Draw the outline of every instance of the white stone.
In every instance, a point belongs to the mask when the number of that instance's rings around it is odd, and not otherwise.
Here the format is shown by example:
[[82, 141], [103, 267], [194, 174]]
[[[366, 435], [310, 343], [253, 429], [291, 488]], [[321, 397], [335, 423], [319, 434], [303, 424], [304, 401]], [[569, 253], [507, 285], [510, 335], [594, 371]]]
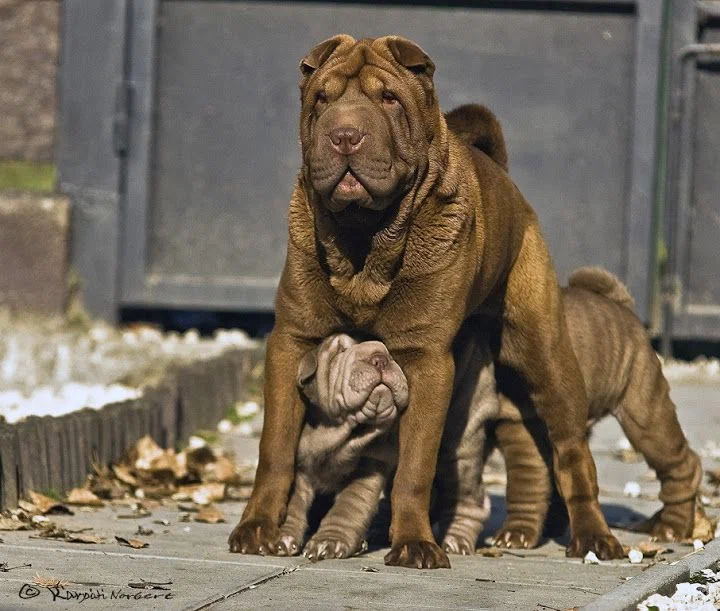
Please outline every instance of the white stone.
[[635, 481], [629, 481], [625, 484], [623, 494], [631, 498], [638, 498], [641, 493], [641, 488], [639, 483]]
[[589, 551], [585, 556], [583, 559], [583, 563], [586, 564], [600, 564], [600, 562], [596, 555], [593, 551]]
[[628, 557], [631, 564], [637, 564], [642, 562], [644, 555], [639, 549], [633, 548], [628, 552]]

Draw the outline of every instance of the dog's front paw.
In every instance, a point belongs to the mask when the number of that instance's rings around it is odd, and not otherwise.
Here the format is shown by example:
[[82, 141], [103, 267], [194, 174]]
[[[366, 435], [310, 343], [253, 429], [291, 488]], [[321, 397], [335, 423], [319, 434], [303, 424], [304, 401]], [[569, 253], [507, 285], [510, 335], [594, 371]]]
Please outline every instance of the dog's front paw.
[[300, 546], [296, 538], [291, 535], [281, 535], [281, 536], [276, 546], [275, 554], [279, 556], [297, 556], [300, 552]]
[[446, 535], [443, 540], [442, 545], [443, 550], [449, 554], [466, 555], [474, 555], [475, 551], [475, 544], [462, 536], [452, 535]]
[[493, 543], [496, 547], [508, 549], [527, 549], [536, 547], [538, 545], [540, 538], [539, 530], [531, 527], [524, 527], [508, 525], [501, 528], [493, 538]]
[[367, 541], [328, 535], [324, 536], [320, 533], [318, 533], [310, 539], [303, 550], [303, 554], [312, 561], [319, 561], [325, 559], [340, 559], [350, 557], [367, 550]]
[[602, 533], [588, 532], [590, 533], [583, 533], [573, 536], [566, 551], [566, 555], [570, 557], [583, 557], [590, 551], [594, 552], [599, 560], [607, 560], [624, 558], [625, 554], [622, 546], [615, 536], [608, 532]]
[[271, 555], [276, 552], [276, 544], [279, 538], [279, 530], [277, 525], [267, 518], [254, 518], [245, 521], [241, 521], [234, 529], [230, 535], [228, 541], [231, 552], [236, 553], [248, 554]]
[[421, 540], [412, 540], [394, 544], [384, 559], [385, 564], [391, 566], [399, 566], [422, 569], [451, 568], [449, 559], [445, 551], [433, 541]]

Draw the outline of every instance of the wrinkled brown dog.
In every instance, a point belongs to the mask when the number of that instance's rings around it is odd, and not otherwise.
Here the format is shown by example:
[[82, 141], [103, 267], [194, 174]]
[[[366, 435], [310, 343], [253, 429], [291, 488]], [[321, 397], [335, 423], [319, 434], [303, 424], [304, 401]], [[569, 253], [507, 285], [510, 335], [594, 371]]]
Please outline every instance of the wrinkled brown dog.
[[[695, 514], [695, 502], [702, 474], [699, 458], [690, 448], [678, 422], [675, 407], [669, 396], [669, 386], [662, 373], [660, 362], [639, 319], [633, 314], [633, 299], [619, 280], [607, 271], [597, 268], [582, 268], [575, 271], [563, 291], [563, 298], [570, 337], [584, 377], [589, 403], [588, 429], [610, 413], [616, 418], [634, 448], [644, 456], [649, 466], [654, 469], [661, 484], [660, 499], [664, 506], [650, 519], [647, 530], [656, 538], [667, 542], [692, 536]], [[551, 500], [552, 486], [549, 464], [549, 446], [543, 426], [526, 397], [515, 396], [513, 400], [501, 396], [501, 411], [495, 434], [506, 461], [508, 479], [506, 496], [508, 513], [507, 519], [495, 538], [496, 545], [503, 547], [533, 547], [538, 543]]]
[[383, 344], [375, 341], [357, 342], [346, 334], [337, 334], [325, 339], [318, 348], [312, 350], [301, 361], [297, 377], [298, 386], [309, 401], [305, 424], [299, 442], [297, 454], [297, 471], [285, 521], [280, 531], [281, 537], [276, 551], [280, 555], [294, 555], [300, 552], [308, 525], [308, 513], [316, 493], [336, 493], [335, 502], [304, 549], [305, 555], [312, 559], [349, 557], [362, 549], [367, 530], [396, 459], [396, 450], [388, 434], [398, 415], [408, 405], [408, 390], [406, 378]]
[[429, 518], [430, 494], [455, 376], [454, 350], [462, 350], [461, 339], [481, 332], [480, 315], [493, 322], [492, 338], [500, 362], [515, 369], [531, 389], [532, 400], [549, 431], [558, 486], [567, 502], [571, 526], [570, 555], [583, 555], [591, 549], [601, 558], [622, 557], [622, 547], [610, 532], [599, 508], [595, 466], [584, 434], [588, 408], [581, 374], [568, 335], [556, 275], [535, 214], [505, 172], [485, 154], [464, 144], [448, 129], [434, 93], [434, 63], [414, 42], [395, 36], [357, 41], [343, 34], [316, 45], [302, 62], [300, 134], [304, 162], [290, 203], [288, 254], [277, 294], [276, 322], [266, 347], [265, 416], [255, 488], [242, 518], [229, 537], [231, 552], [274, 553], [294, 476], [296, 450], [304, 420], [304, 404], [295, 385], [295, 373], [303, 354], [332, 333], [344, 329], [361, 330], [384, 342], [407, 376], [411, 401], [400, 419], [398, 465], [392, 489], [391, 547], [386, 564], [432, 568], [449, 566], [447, 555], [434, 541]]
[[[702, 474], [699, 458], [690, 448], [678, 422], [675, 407], [669, 396], [669, 387], [662, 373], [661, 365], [642, 324], [633, 312], [634, 300], [619, 279], [602, 268], [580, 268], [571, 275], [568, 286], [562, 289], [567, 324], [572, 344], [584, 378], [589, 405], [588, 431], [596, 422], [610, 414], [616, 417], [631, 443], [645, 458], [661, 482], [660, 500], [665, 504], [645, 525], [652, 536], [665, 541], [688, 538], [692, 534], [695, 515], [695, 502]], [[553, 490], [550, 474], [551, 449], [544, 423], [539, 420], [526, 392], [511, 373], [499, 368], [500, 416], [487, 449], [496, 441], [505, 456], [508, 479], [506, 498], [508, 517], [494, 541], [500, 547], [534, 547], [539, 542]], [[494, 116], [481, 105], [465, 105], [446, 114], [448, 126], [465, 142], [485, 152], [503, 168], [507, 170], [508, 158], [501, 130]], [[548, 525], [556, 531], [564, 528], [564, 516], [556, 515], [551, 518], [562, 523]]]
[[[304, 554], [312, 560], [348, 557], [364, 549], [365, 537], [397, 458], [397, 436], [389, 433], [394, 421], [407, 404], [408, 395], [406, 378], [383, 344], [375, 341], [358, 342], [343, 333], [325, 339], [318, 348], [311, 350], [301, 361], [297, 378], [302, 393], [308, 400], [307, 420], [299, 441], [295, 482], [277, 549], [279, 555], [299, 554], [308, 525], [308, 512], [317, 492], [336, 493], [333, 505], [305, 547]], [[439, 493], [433, 505], [443, 535], [443, 547], [447, 552], [470, 554], [489, 514], [489, 506], [482, 483], [483, 451], [486, 421], [497, 418], [499, 410], [490, 351], [486, 344], [467, 342], [469, 350], [463, 357], [463, 368], [480, 370], [477, 386], [472, 389], [458, 388], [451, 410], [452, 421], [465, 426], [447, 427], [441, 444], [438, 477]]]

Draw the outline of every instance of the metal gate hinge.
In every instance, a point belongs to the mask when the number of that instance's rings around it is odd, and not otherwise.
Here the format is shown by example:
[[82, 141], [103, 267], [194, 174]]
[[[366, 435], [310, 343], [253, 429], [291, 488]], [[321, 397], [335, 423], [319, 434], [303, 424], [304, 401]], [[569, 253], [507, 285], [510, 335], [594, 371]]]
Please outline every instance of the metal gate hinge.
[[130, 132], [130, 120], [132, 108], [132, 95], [133, 91], [132, 84], [128, 81], [122, 81], [116, 86], [115, 101], [115, 110], [113, 120], [113, 144], [115, 153], [119, 156], [123, 156], [127, 154], [129, 149]]

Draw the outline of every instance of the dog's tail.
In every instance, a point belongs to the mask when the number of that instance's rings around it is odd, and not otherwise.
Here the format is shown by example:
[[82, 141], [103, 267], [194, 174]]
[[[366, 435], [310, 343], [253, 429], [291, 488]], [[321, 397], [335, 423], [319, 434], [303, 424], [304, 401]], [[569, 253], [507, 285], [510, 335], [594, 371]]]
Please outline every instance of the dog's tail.
[[575, 270], [571, 275], [568, 283], [570, 288], [579, 288], [587, 290], [603, 296], [624, 307], [632, 311], [635, 304], [634, 300], [627, 288], [615, 275], [600, 267], [582, 267]]
[[505, 170], [508, 171], [508, 158], [506, 146], [501, 126], [494, 114], [485, 106], [477, 104], [469, 104], [460, 106], [445, 114], [446, 119], [449, 129], [455, 133], [465, 144], [475, 147], [486, 154]]

